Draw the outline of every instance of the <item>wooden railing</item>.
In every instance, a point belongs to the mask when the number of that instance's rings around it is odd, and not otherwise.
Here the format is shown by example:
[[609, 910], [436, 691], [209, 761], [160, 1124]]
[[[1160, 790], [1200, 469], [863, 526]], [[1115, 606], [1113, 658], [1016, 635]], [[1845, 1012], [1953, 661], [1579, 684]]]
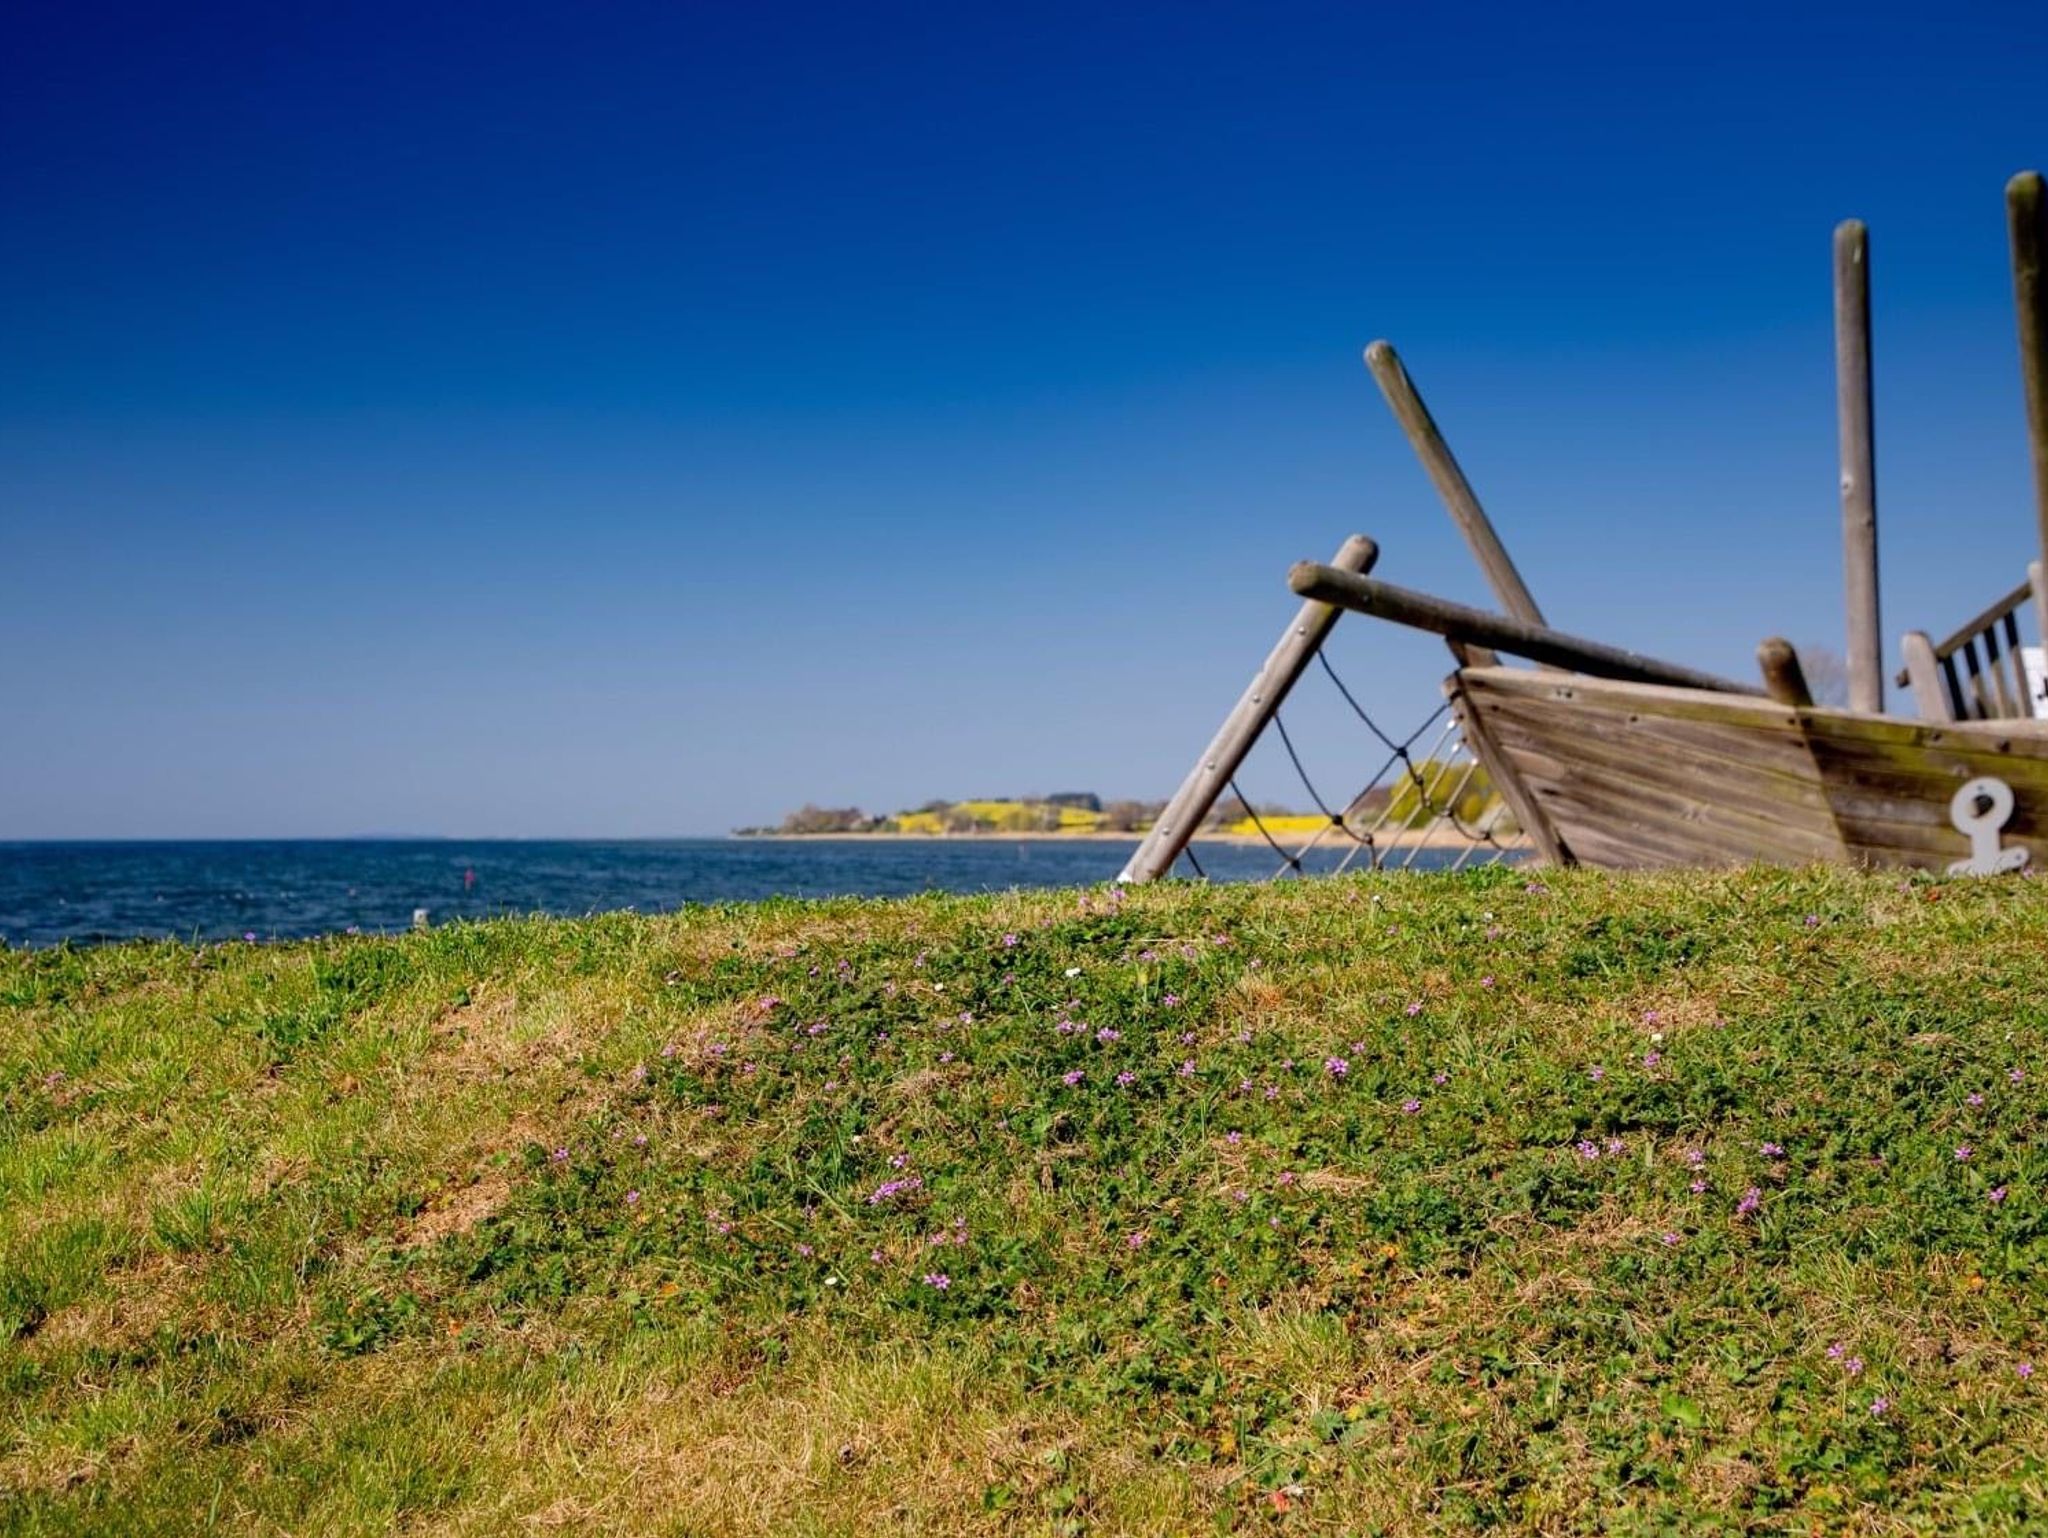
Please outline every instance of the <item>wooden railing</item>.
[[1896, 678], [1898, 686], [1911, 686], [1922, 718], [1943, 721], [2030, 718], [2037, 713], [2022, 653], [2019, 612], [2032, 598], [2039, 619], [2048, 619], [2048, 589], [2044, 589], [2041, 562], [2029, 566], [2029, 578], [1941, 642], [1933, 642], [1924, 631], [1908, 632], [1902, 644], [1906, 665]]

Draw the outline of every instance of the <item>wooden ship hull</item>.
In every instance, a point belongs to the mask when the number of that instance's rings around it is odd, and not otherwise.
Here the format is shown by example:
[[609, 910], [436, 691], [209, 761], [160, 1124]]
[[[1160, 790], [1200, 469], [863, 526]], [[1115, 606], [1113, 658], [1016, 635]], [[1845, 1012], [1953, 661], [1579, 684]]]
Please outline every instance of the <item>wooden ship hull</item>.
[[[2020, 616], [2028, 609], [2048, 657], [2048, 577], [2037, 560], [2024, 581], [1943, 641], [1912, 630], [1900, 642], [1916, 718], [1886, 713], [1879, 608], [1867, 230], [1853, 219], [1837, 227], [1833, 246], [1848, 709], [1816, 704], [1794, 646], [1777, 636], [1758, 646], [1761, 687], [1550, 628], [1392, 346], [1375, 341], [1364, 360], [1485, 577], [1498, 607], [1487, 611], [1375, 579], [1378, 544], [1356, 535], [1327, 564], [1297, 563], [1288, 584], [1306, 602], [1119, 878], [1139, 882], [1165, 874], [1344, 611], [1433, 633], [1446, 639], [1459, 667], [1447, 687], [1465, 742], [1537, 859], [1609, 868], [1828, 863], [1993, 875], [2048, 863], [2048, 686], [2027, 659]], [[2014, 177], [2006, 190], [2027, 426], [2035, 479], [2038, 545], [2048, 561], [2048, 183], [2031, 171]], [[1365, 720], [1411, 777], [1418, 805], [1498, 851], [1492, 820], [1470, 828], [1453, 810], [1427, 806], [1427, 786], [1398, 742]], [[1316, 797], [1335, 830], [1371, 850], [1374, 829], [1359, 830]], [[1539, 665], [1503, 668], [1502, 654]]]
[[1971, 841], [1952, 821], [1952, 802], [1965, 784], [1989, 777], [2011, 788], [2012, 813], [1995, 834], [2001, 848], [2028, 848], [2035, 868], [2048, 858], [2048, 720], [2003, 720], [1932, 723], [1819, 707], [1799, 707], [1760, 697], [1494, 666], [1460, 669], [1447, 685], [1471, 745], [1536, 848], [1550, 861], [1606, 868], [1820, 862], [1943, 870], [1973, 855]]

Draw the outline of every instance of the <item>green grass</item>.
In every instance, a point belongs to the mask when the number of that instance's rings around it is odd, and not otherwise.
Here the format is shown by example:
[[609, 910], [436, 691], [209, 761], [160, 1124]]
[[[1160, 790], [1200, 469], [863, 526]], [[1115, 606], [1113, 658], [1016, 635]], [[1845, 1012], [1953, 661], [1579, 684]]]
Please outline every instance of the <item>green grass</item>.
[[674, 917], [488, 923], [384, 939], [0, 954], [0, 1520], [9, 1533], [821, 1533], [2020, 1532], [2048, 1526], [2048, 1233], [2046, 886], [1767, 872], [1638, 878], [1478, 876], [690, 910]]

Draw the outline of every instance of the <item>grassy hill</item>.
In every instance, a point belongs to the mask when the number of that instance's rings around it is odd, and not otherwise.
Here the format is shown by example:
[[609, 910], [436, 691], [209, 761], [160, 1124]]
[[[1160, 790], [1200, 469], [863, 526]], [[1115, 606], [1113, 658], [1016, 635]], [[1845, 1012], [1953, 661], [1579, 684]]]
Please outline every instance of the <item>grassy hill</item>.
[[497, 922], [384, 939], [0, 954], [0, 1520], [5, 1532], [811, 1533], [1550, 1532], [2020, 1532], [2048, 1524], [2048, 1326], [2042, 886], [1771, 873], [1629, 879], [1489, 872], [1470, 877], [754, 906], [569, 922]]

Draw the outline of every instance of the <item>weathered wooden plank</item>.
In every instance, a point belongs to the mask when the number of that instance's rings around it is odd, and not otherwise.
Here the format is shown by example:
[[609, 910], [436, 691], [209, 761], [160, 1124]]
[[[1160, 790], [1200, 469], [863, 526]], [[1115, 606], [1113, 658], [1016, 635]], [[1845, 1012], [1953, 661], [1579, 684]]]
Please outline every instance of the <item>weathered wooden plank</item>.
[[[1538, 791], [1554, 809], [1570, 804], [1619, 828], [1630, 828], [1635, 836], [1685, 842], [1723, 858], [1774, 863], [1803, 863], [1841, 858], [1843, 845], [1834, 822], [1823, 813], [1813, 823], [1804, 825], [1744, 816], [1725, 804], [1708, 803], [1598, 774], [1582, 773], [1565, 782], [1543, 785]], [[1614, 810], [1624, 798], [1633, 810], [1623, 815]]]
[[2017, 804], [2003, 838], [2048, 854], [2048, 732], [2025, 720], [1930, 725], [1832, 709], [1795, 710], [1773, 702], [1595, 679], [1540, 679], [1507, 670], [1473, 669], [1458, 680], [1496, 747], [1580, 862], [1597, 865], [1829, 859], [1941, 869], [1968, 851], [1948, 819], [1949, 799], [1965, 780], [1990, 773], [2014, 785]]
[[1952, 656], [1961, 658], [1964, 666], [1963, 706], [1959, 714], [1969, 720], [1985, 720], [1996, 714], [1990, 707], [1977, 648], [1977, 638], [1973, 637], [1961, 645]]
[[1623, 745], [1586, 738], [1568, 744], [1552, 739], [1533, 740], [1505, 727], [1496, 736], [1504, 751], [1530, 776], [1564, 780], [1583, 770], [1625, 776], [1634, 782], [1702, 800], [1725, 804], [1759, 818], [1780, 818], [1793, 826], [1812, 821], [1832, 822], [1833, 812], [1829, 797], [1811, 768], [1803, 779], [1777, 774], [1746, 774], [1739, 765], [1690, 763], [1681, 757], [1640, 753]]
[[1574, 862], [1568, 844], [1561, 839], [1546, 812], [1528, 791], [1520, 775], [1499, 750], [1479, 712], [1460, 689], [1456, 674], [1444, 686], [1459, 723], [1463, 741], [1486, 773], [1543, 861], [1560, 866]]
[[1662, 720], [1644, 715], [1632, 720], [1556, 707], [1547, 710], [1525, 703], [1489, 700], [1480, 707], [1490, 721], [1512, 722], [1524, 732], [1557, 737], [1566, 744], [1579, 739], [1607, 739], [1627, 744], [1632, 752], [1679, 757], [1698, 754], [1707, 760], [1707, 768], [1754, 769], [1804, 781], [1813, 778], [1813, 765], [1803, 735], [1764, 728], [1750, 730], [1721, 724]]
[[1547, 623], [1391, 343], [1377, 339], [1364, 350], [1365, 361], [1402, 430], [1481, 569], [1497, 601], [1509, 616], [1538, 627]]
[[1577, 776], [1561, 784], [1531, 783], [1582, 861], [1605, 863], [1598, 850], [1626, 850], [1625, 866], [1748, 863], [1794, 863], [1841, 858], [1841, 845], [1829, 831], [1811, 841], [1760, 835], [1757, 829], [1733, 825], [1724, 818], [1688, 819], [1660, 797], [1641, 797], [1622, 807], [1611, 790], [1603, 794]]
[[2048, 567], [2041, 561], [2037, 560], [2029, 563], [2029, 583], [2035, 614], [2037, 639], [2048, 649]]
[[1468, 687], [1490, 690], [1504, 697], [1576, 699], [1619, 716], [1647, 715], [1749, 726], [1779, 723], [1797, 731], [1821, 731], [1831, 736], [1909, 746], [1920, 743], [1957, 745], [1967, 750], [1971, 744], [1994, 750], [2048, 758], [2048, 721], [2020, 719], [1935, 725], [1891, 716], [1872, 716], [1830, 709], [1796, 712], [1756, 694], [1717, 695], [1703, 691], [1590, 677], [1563, 680], [1505, 669], [1474, 670], [1464, 676]]
[[2017, 612], [2007, 614], [2002, 622], [2007, 662], [2012, 682], [2013, 716], [2029, 719], [2033, 714], [2030, 686], [2026, 670]]
[[[2039, 554], [2048, 561], [2048, 271], [2048, 195], [2039, 172], [2025, 171], [2012, 177], [2006, 191], [2020, 358], [2035, 491]], [[2044, 612], [2041, 623], [2048, 626], [2048, 612]]]
[[1505, 746], [1531, 783], [1566, 787], [1577, 793], [1624, 793], [1644, 796], [1643, 806], [1659, 806], [1687, 823], [1719, 823], [1766, 838], [1773, 829], [1787, 837], [1803, 837], [1816, 831], [1832, 840], [1835, 818], [1829, 800], [1816, 783], [1796, 795], [1775, 794], [1772, 788], [1725, 777], [1687, 779], [1670, 765], [1646, 760], [1631, 761], [1608, 754], [1581, 755], [1567, 761], [1548, 754], [1522, 754], [1514, 746]]
[[1903, 637], [1901, 646], [1907, 666], [1897, 681], [1902, 685], [1910, 683], [1921, 719], [1932, 722], [1949, 722], [1956, 718], [1942, 664], [1927, 633], [1921, 630], [1913, 630]]
[[1506, 697], [1546, 701], [1586, 701], [1590, 707], [1604, 708], [1622, 715], [1649, 710], [1673, 719], [1689, 719], [1745, 725], [1776, 720], [1795, 732], [1798, 728], [1797, 714], [1763, 695], [1761, 691], [1747, 688], [1725, 692], [1584, 675], [1566, 679], [1514, 669], [1471, 669], [1463, 676], [1468, 686]]
[[1710, 779], [1755, 778], [1786, 796], [1816, 783], [1818, 773], [1802, 739], [1771, 741], [1762, 734], [1748, 740], [1736, 729], [1713, 725], [1643, 719], [1630, 723], [1560, 710], [1548, 716], [1502, 708], [1486, 713], [1489, 725], [1499, 739], [1538, 745], [1568, 761], [1582, 748], [1617, 759], [1667, 766], [1659, 770]]
[[1879, 607], [1868, 232], [1862, 221], [1843, 220], [1834, 233], [1834, 302], [1842, 522], [1850, 708], [1873, 713], [1883, 709], [1882, 641]]
[[1743, 695], [1757, 695], [1761, 691], [1706, 673], [1550, 629], [1507, 618], [1434, 596], [1307, 561], [1290, 569], [1290, 587], [1302, 596], [1465, 642], [1606, 677], [1658, 682], [1684, 687]]
[[1810, 707], [1814, 702], [1795, 649], [1791, 642], [1781, 637], [1770, 637], [1759, 644], [1757, 655], [1767, 694], [1777, 702], [1796, 708]]

